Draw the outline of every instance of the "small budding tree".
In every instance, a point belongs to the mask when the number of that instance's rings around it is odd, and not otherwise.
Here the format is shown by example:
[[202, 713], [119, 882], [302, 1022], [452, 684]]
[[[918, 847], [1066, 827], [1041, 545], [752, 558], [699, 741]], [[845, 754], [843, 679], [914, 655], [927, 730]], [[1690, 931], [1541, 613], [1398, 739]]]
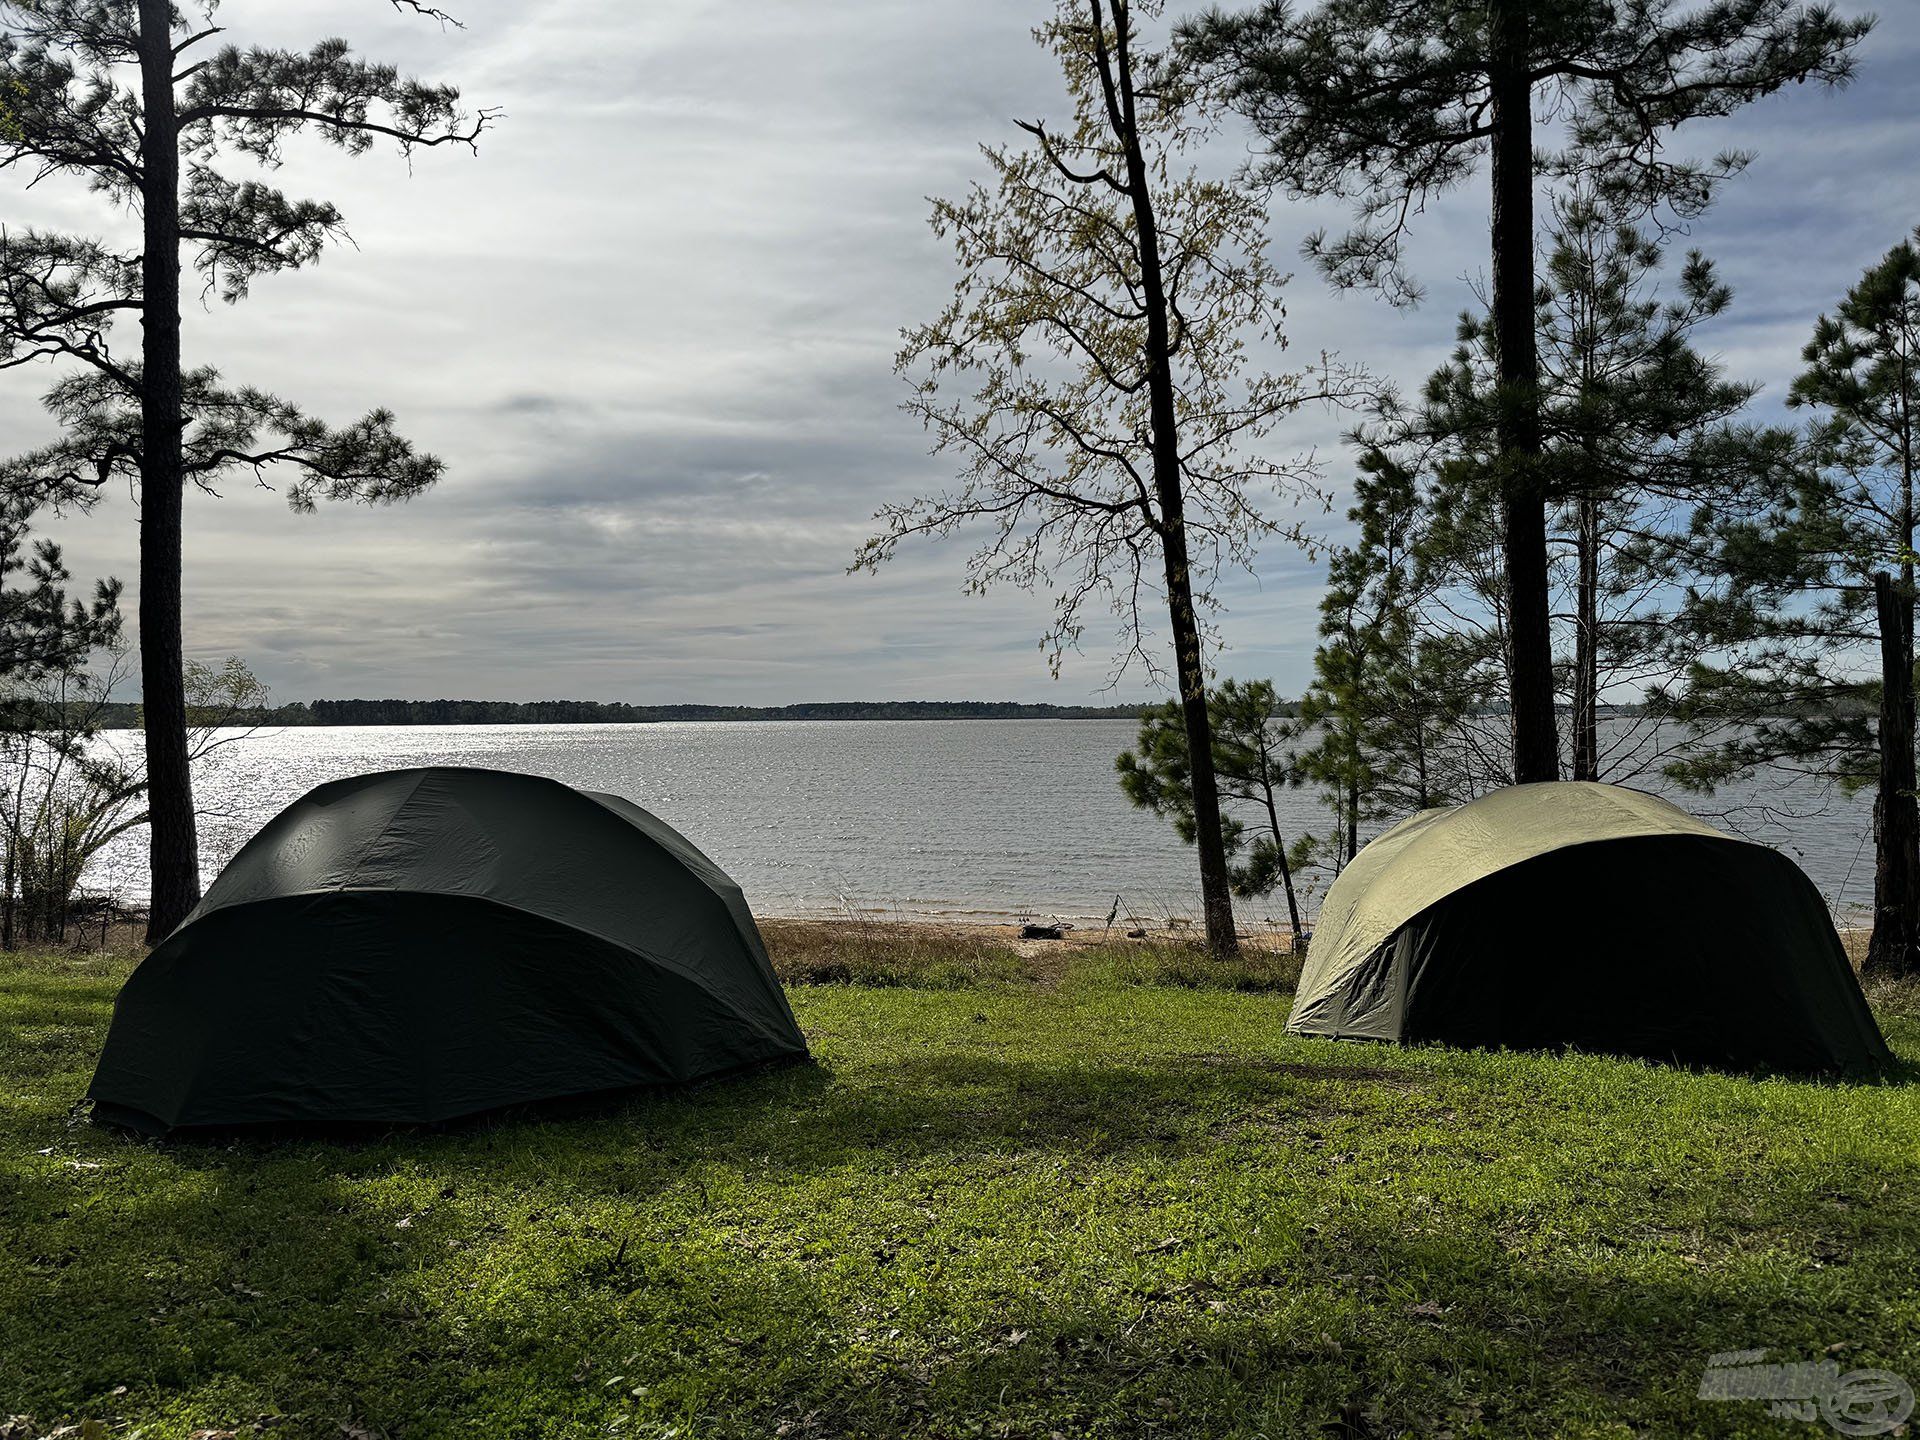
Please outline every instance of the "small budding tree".
[[[47, 844], [44, 824], [20, 822], [29, 794], [34, 793], [35, 764], [45, 732], [65, 715], [50, 715], [49, 696], [60, 697], [84, 678], [93, 653], [116, 642], [121, 624], [118, 581], [97, 581], [90, 600], [70, 596], [71, 577], [57, 545], [45, 540], [30, 542], [29, 528], [40, 499], [26, 489], [0, 489], [0, 853], [0, 948], [11, 948], [23, 927], [48, 907], [18, 903], [35, 895], [37, 877], [47, 869], [48, 852], [67, 848]], [[36, 810], [36, 820], [45, 816], [46, 806]]]
[[[185, 486], [213, 492], [225, 475], [286, 470], [288, 503], [304, 511], [320, 498], [379, 503], [408, 499], [435, 482], [443, 467], [394, 431], [392, 414], [379, 408], [347, 427], [331, 427], [266, 391], [228, 384], [211, 368], [182, 369], [180, 315], [181, 247], [207, 290], [234, 304], [259, 277], [304, 267], [346, 234], [342, 214], [326, 201], [296, 200], [261, 180], [222, 173], [223, 157], [272, 172], [294, 134], [311, 133], [352, 155], [388, 140], [407, 156], [420, 146], [473, 145], [493, 115], [465, 113], [454, 88], [421, 83], [354, 57], [343, 40], [323, 40], [305, 52], [209, 43], [222, 34], [212, 2], [186, 10], [165, 0], [0, 0], [0, 168], [34, 183], [52, 176], [78, 179], [113, 207], [140, 217], [140, 248], [25, 228], [0, 233], [0, 370], [45, 360], [73, 366], [45, 397], [63, 437], [0, 468], [0, 485], [70, 497], [123, 477], [140, 491], [139, 638], [149, 793], [152, 891], [150, 939], [165, 935], [199, 899], [199, 878], [182, 646], [181, 548]], [[113, 322], [137, 315], [143, 331], [137, 356], [115, 347]], [[431, 8], [398, 0], [396, 6], [443, 19]]]
[[[1210, 603], [1209, 578], [1225, 563], [1249, 564], [1262, 540], [1303, 533], [1266, 513], [1267, 501], [1312, 496], [1317, 473], [1310, 460], [1276, 461], [1243, 448], [1311, 399], [1344, 400], [1361, 382], [1325, 361], [1314, 373], [1252, 374], [1245, 348], [1250, 338], [1281, 345], [1280, 277], [1265, 258], [1264, 205], [1258, 193], [1178, 167], [1210, 122], [1204, 96], [1172, 82], [1135, 27], [1160, 13], [1159, 0], [1061, 0], [1054, 20], [1034, 33], [1061, 63], [1073, 105], [1065, 125], [1023, 121], [1024, 148], [983, 147], [993, 182], [933, 208], [934, 231], [953, 241], [961, 271], [952, 301], [936, 320], [907, 333], [897, 366], [918, 381], [909, 407], [935, 436], [935, 452], [958, 457], [959, 485], [946, 493], [881, 509], [882, 531], [863, 547], [854, 569], [877, 567], [906, 539], [983, 526], [987, 536], [970, 560], [970, 589], [1003, 583], [1056, 590], [1054, 619], [1042, 644], [1057, 675], [1061, 653], [1081, 640], [1087, 602], [1105, 600], [1120, 623], [1123, 668], [1133, 660], [1161, 673], [1148, 639], [1151, 606], [1163, 602], [1173, 647], [1173, 678], [1191, 755], [1212, 757], [1203, 615]], [[1223, 956], [1236, 948], [1218, 789], [1210, 762], [1193, 765], [1190, 784], [1208, 947]]]
[[[105, 721], [129, 669], [124, 648], [111, 637], [96, 649], [91, 666], [46, 671], [36, 676], [0, 678], [0, 753], [5, 759], [5, 787], [0, 792], [0, 839], [7, 848], [4, 878], [7, 908], [0, 945], [11, 945], [17, 938], [63, 939], [86, 867], [121, 836], [146, 824], [144, 763], [140, 752], [127, 753], [104, 739]], [[190, 659], [185, 668], [190, 757], [197, 766], [216, 763], [222, 753], [254, 730], [268, 693], [239, 658], [230, 656], [218, 669]]]
[[[1279, 815], [1278, 796], [1297, 781], [1292, 753], [1303, 726], [1284, 714], [1271, 682], [1228, 679], [1209, 693], [1208, 706], [1213, 747], [1212, 766], [1223, 803], [1222, 830], [1231, 886], [1237, 895], [1256, 898], [1283, 889], [1293, 936], [1298, 940], [1305, 933], [1289, 846]], [[1143, 716], [1136, 749], [1122, 753], [1115, 761], [1123, 791], [1134, 804], [1170, 820], [1181, 839], [1192, 845], [1197, 833], [1192, 803], [1191, 758], [1183, 710], [1178, 702], [1167, 702]], [[1250, 835], [1245, 813], [1254, 814], [1254, 829]]]

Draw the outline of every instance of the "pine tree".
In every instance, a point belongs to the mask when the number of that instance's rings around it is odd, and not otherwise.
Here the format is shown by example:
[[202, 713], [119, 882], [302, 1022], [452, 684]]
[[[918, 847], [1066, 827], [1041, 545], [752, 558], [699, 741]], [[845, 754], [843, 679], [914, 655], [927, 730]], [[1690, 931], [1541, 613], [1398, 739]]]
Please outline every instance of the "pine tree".
[[9, 687], [0, 704], [9, 704], [13, 682], [36, 681], [48, 675], [70, 673], [83, 667], [93, 652], [117, 638], [121, 622], [118, 607], [121, 586], [117, 580], [97, 580], [90, 601], [69, 596], [71, 578], [58, 545], [44, 539], [30, 542], [30, 524], [38, 505], [30, 492], [7, 485], [5, 469], [0, 468], [0, 686]]
[[[1303, 727], [1286, 716], [1270, 681], [1242, 682], [1229, 677], [1207, 695], [1214, 771], [1223, 805], [1240, 807], [1223, 811], [1223, 841], [1233, 893], [1249, 898], [1283, 890], [1295, 940], [1305, 933], [1287, 838], [1280, 821], [1277, 796], [1297, 781], [1291, 754]], [[1195, 844], [1198, 829], [1192, 803], [1191, 756], [1183, 709], [1176, 701], [1150, 709], [1142, 718], [1136, 748], [1116, 757], [1122, 790], [1134, 804], [1170, 820], [1182, 841]], [[1265, 828], [1249, 836], [1246, 812]]]
[[[1694, 503], [1740, 483], [1752, 461], [1731, 426], [1756, 389], [1732, 380], [1693, 344], [1698, 328], [1725, 311], [1732, 294], [1698, 250], [1687, 253], [1675, 283], [1663, 285], [1664, 252], [1659, 241], [1586, 189], [1556, 204], [1549, 256], [1536, 292], [1536, 329], [1541, 362], [1542, 474], [1547, 478], [1559, 696], [1571, 715], [1566, 772], [1576, 780], [1625, 779], [1654, 770], [1667, 758], [1656, 716], [1622, 722], [1603, 743], [1599, 720], [1603, 694], [1634, 696], [1683, 674], [1700, 648], [1672, 619], [1673, 600], [1691, 564], [1687, 528]], [[1489, 632], [1475, 653], [1503, 662], [1487, 669], [1489, 696], [1510, 694], [1504, 637], [1503, 574], [1485, 539], [1485, 519], [1496, 506], [1496, 338], [1485, 314], [1461, 316], [1458, 346], [1448, 365], [1431, 377], [1415, 414], [1391, 417], [1381, 433], [1426, 458], [1440, 474], [1421, 547], [1430, 569], [1473, 600], [1453, 606], [1456, 620], [1477, 614]]]
[[1484, 785], [1477, 783], [1474, 668], [1460, 668], [1460, 652], [1451, 635], [1424, 611], [1436, 599], [1422, 548], [1431, 511], [1414, 472], [1376, 448], [1363, 452], [1349, 518], [1359, 531], [1354, 542], [1333, 552], [1323, 599], [1314, 678], [1302, 700], [1299, 718], [1318, 733], [1316, 743], [1297, 758], [1298, 773], [1317, 782], [1336, 817], [1337, 847], [1342, 862], [1357, 853], [1362, 823], [1465, 800]]
[[1847, 787], [1875, 786], [1875, 929], [1866, 963], [1889, 973], [1920, 974], [1920, 816], [1916, 816], [1914, 734], [1915, 481], [1920, 439], [1920, 231], [1867, 270], [1831, 315], [1818, 319], [1787, 401], [1813, 415], [1796, 442], [1776, 431], [1766, 436], [1772, 460], [1746, 486], [1701, 509], [1695, 524], [1713, 564], [1690, 598], [1685, 620], [1724, 657], [1722, 664], [1702, 661], [1672, 698], [1671, 711], [1697, 728], [1729, 727], [1734, 737], [1674, 771], [1679, 778], [1703, 788], [1782, 760], [1834, 778]]
[[1546, 175], [1585, 177], [1617, 198], [1697, 214], [1719, 179], [1741, 167], [1746, 157], [1727, 153], [1708, 166], [1665, 157], [1666, 134], [1692, 118], [1724, 115], [1791, 82], [1844, 80], [1871, 20], [1842, 20], [1827, 6], [1788, 0], [1723, 0], [1683, 7], [1674, 0], [1326, 0], [1303, 12], [1287, 0], [1268, 0], [1242, 15], [1209, 14], [1185, 28], [1186, 54], [1194, 65], [1229, 76], [1234, 102], [1267, 142], [1266, 172], [1293, 194], [1354, 199], [1358, 224], [1340, 240], [1313, 237], [1308, 246], [1335, 284], [1376, 284], [1398, 299], [1418, 292], [1401, 261], [1410, 222], [1432, 196], [1465, 182], [1490, 152], [1491, 323], [1496, 379], [1494, 424], [1515, 774], [1522, 781], [1558, 778], [1547, 523], [1549, 483], [1539, 463], [1544, 444], [1534, 326], [1535, 102], [1544, 99], [1566, 123], [1566, 145], [1544, 158]]
[[[179, 305], [182, 246], [209, 289], [231, 304], [245, 297], [254, 279], [309, 264], [345, 233], [342, 214], [328, 202], [293, 199], [260, 180], [231, 178], [216, 167], [223, 156], [278, 169], [290, 137], [309, 132], [353, 155], [387, 139], [401, 150], [475, 142], [492, 117], [463, 113], [456, 90], [403, 78], [392, 68], [356, 60], [343, 40], [324, 40], [305, 53], [230, 44], [200, 53], [222, 31], [207, 3], [196, 28], [170, 0], [6, 0], [0, 6], [0, 167], [35, 181], [51, 176], [77, 177], [114, 207], [141, 216], [142, 248], [129, 253], [92, 239], [27, 230], [0, 234], [0, 370], [43, 359], [79, 363], [46, 397], [64, 437], [10, 464], [15, 483], [46, 489], [136, 478], [141, 492], [139, 634], [149, 782], [153, 940], [167, 933], [199, 898], [199, 872], [183, 682], [181, 555], [184, 489], [189, 482], [210, 491], [223, 473], [281, 467], [295, 475], [285, 493], [296, 510], [320, 497], [376, 503], [405, 499], [434, 483], [442, 467], [394, 432], [391, 413], [377, 409], [352, 425], [333, 429], [265, 391], [225, 385], [212, 369], [182, 370]], [[137, 360], [112, 346], [113, 320], [138, 315], [144, 336]]]

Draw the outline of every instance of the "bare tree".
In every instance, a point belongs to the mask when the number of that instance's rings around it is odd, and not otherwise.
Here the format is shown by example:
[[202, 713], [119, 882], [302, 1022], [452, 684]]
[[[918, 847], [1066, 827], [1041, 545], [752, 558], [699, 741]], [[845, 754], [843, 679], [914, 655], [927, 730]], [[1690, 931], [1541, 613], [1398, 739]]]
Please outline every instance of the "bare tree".
[[[131, 670], [126, 648], [111, 636], [93, 653], [91, 664], [0, 677], [0, 848], [0, 948], [10, 948], [17, 937], [64, 939], [72, 905], [87, 866], [120, 837], [148, 823], [147, 780], [142, 753], [127, 754], [103, 738], [106, 718]], [[189, 759], [204, 775], [235, 742], [257, 733], [269, 692], [239, 657], [230, 655], [218, 669], [190, 659], [184, 669]]]
[[[934, 206], [933, 229], [954, 243], [961, 271], [952, 302], [935, 321], [907, 333], [897, 366], [918, 380], [910, 408], [961, 466], [957, 489], [880, 510], [884, 530], [865, 545], [854, 568], [874, 568], [908, 536], [941, 536], [978, 523], [988, 535], [970, 560], [970, 589], [1004, 583], [1055, 590], [1055, 617], [1043, 642], [1056, 675], [1063, 649], [1079, 645], [1086, 602], [1104, 598], [1120, 622], [1122, 671], [1135, 660], [1161, 674], [1149, 641], [1148, 607], [1164, 600], [1190, 753], [1211, 757], [1202, 615], [1212, 601], [1207, 582], [1224, 561], [1250, 565], [1259, 542], [1271, 536], [1305, 537], [1262, 511], [1264, 499], [1317, 497], [1313, 460], [1273, 461], [1243, 448], [1311, 398], [1343, 398], [1359, 381], [1325, 361], [1310, 374], [1249, 374], [1247, 337], [1280, 341], [1279, 276], [1266, 259], [1262, 196], [1175, 166], [1209, 123], [1200, 95], [1167, 84], [1157, 55], [1141, 50], [1135, 22], [1159, 15], [1159, 0], [1061, 0], [1055, 18], [1034, 34], [1059, 59], [1074, 106], [1068, 123], [1019, 122], [1031, 142], [1022, 148], [983, 147], [993, 182]], [[1236, 948], [1216, 781], [1210, 763], [1192, 766], [1193, 811], [1209, 948], [1218, 955]]]

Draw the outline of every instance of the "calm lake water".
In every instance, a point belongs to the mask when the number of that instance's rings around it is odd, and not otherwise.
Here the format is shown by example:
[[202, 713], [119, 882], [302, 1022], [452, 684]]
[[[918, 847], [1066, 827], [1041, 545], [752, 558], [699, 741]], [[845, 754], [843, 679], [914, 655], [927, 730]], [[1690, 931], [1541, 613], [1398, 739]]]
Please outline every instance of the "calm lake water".
[[[321, 781], [381, 769], [436, 764], [481, 766], [543, 774], [576, 786], [621, 794], [662, 816], [728, 869], [763, 915], [808, 915], [856, 911], [951, 918], [1104, 917], [1117, 894], [1125, 912], [1156, 919], [1198, 913], [1193, 857], [1164, 822], [1129, 806], [1117, 787], [1112, 762], [1136, 734], [1132, 721], [727, 722], [589, 726], [314, 727], [261, 731], [224, 748], [198, 779], [203, 857], [208, 879], [279, 809]], [[1691, 809], [1789, 850], [1845, 919], [1855, 918], [1871, 897], [1870, 799], [1848, 800], [1775, 775], [1709, 799], [1685, 799]], [[144, 831], [100, 856], [87, 881], [137, 899], [147, 892]], [[1296, 830], [1327, 830], [1329, 818], [1308, 790], [1287, 795], [1281, 819]], [[1283, 900], [1241, 902], [1249, 922], [1284, 914]]]

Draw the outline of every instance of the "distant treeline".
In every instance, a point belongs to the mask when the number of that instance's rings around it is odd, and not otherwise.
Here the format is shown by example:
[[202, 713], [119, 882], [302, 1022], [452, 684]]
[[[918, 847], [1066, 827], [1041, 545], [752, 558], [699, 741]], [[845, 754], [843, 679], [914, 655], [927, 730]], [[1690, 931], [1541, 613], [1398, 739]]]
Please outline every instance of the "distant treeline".
[[[670, 721], [1019, 719], [1137, 719], [1145, 706], [1073, 706], [1012, 702], [853, 701], [805, 703], [768, 707], [689, 704], [647, 705], [571, 700], [520, 702], [476, 700], [324, 699], [238, 713], [230, 721], [237, 725], [303, 726], [654, 723]], [[140, 722], [136, 704], [117, 704], [106, 706], [98, 722], [105, 728], [135, 728]]]
[[[653, 723], [674, 721], [1043, 719], [1138, 719], [1150, 705], [1080, 706], [1039, 703], [971, 701], [862, 701], [812, 702], [766, 707], [689, 704], [650, 705], [572, 700], [518, 702], [479, 700], [319, 700], [272, 707], [223, 711], [218, 715], [189, 712], [189, 724], [224, 724], [236, 726], [322, 726]], [[140, 707], [133, 703], [110, 703], [96, 707], [73, 707], [102, 729], [132, 729], [141, 727]], [[28, 712], [46, 710], [45, 706], [0, 705], [0, 729], [52, 728], [58, 719], [51, 711], [34, 720]], [[1644, 706], [1623, 704], [1600, 707], [1602, 719], [1645, 714]], [[1289, 718], [1298, 714], [1298, 701], [1281, 701], [1278, 713]], [[1487, 706], [1483, 713], [1500, 713], [1504, 707]]]

